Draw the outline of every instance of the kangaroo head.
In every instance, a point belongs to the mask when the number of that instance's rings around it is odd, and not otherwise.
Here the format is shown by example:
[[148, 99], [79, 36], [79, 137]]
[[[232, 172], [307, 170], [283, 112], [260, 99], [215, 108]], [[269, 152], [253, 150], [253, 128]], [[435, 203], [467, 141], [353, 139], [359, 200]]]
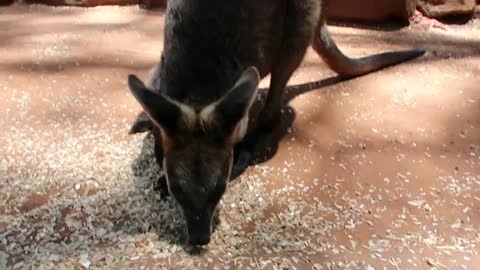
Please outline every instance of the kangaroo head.
[[193, 245], [205, 245], [209, 243], [212, 230], [212, 222], [217, 206], [226, 190], [233, 164], [233, 153], [234, 145], [244, 137], [248, 127], [248, 114], [257, 93], [260, 77], [256, 67], [250, 67], [244, 71], [236, 83], [225, 95], [215, 102], [201, 109], [195, 109], [150, 90], [134, 75], [129, 75], [128, 80], [129, 88], [148, 116], [160, 130], [162, 135], [162, 144], [164, 152], [163, 168], [167, 177], [168, 190], [180, 205], [186, 219], [189, 243]]

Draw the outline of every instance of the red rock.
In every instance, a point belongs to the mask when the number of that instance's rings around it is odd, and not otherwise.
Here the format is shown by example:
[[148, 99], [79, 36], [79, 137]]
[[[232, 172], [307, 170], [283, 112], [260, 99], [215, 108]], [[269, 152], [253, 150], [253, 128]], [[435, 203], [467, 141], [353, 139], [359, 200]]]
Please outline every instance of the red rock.
[[417, 0], [337, 0], [333, 1], [329, 1], [327, 15], [329, 19], [345, 20], [349, 21], [378, 22], [395, 19], [406, 21], [413, 15], [417, 5]]
[[433, 18], [437, 18], [441, 17], [458, 15], [473, 16], [475, 11], [476, 4], [476, 0], [419, 0], [418, 6], [421, 11], [427, 16]]

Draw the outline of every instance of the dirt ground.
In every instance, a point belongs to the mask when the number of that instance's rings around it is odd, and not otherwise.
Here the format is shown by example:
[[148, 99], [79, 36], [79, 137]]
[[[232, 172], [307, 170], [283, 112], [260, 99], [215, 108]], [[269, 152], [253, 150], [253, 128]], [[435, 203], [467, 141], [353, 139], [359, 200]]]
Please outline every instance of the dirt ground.
[[[331, 26], [331, 30], [340, 47], [352, 57], [389, 50], [422, 47], [429, 51], [422, 58], [356, 79], [340, 82], [311, 49], [289, 84], [289, 108], [285, 108], [285, 124], [291, 125], [278, 146], [278, 152], [267, 161], [249, 168], [233, 182], [222, 202], [219, 226], [208, 249], [199, 255], [191, 255], [182, 248], [182, 219], [172, 199], [162, 200], [154, 190], [154, 183], [161, 172], [154, 161], [151, 137], [145, 134], [130, 136], [126, 134], [140, 107], [127, 90], [126, 77], [133, 72], [145, 80], [148, 70], [159, 60], [162, 44], [163, 13], [142, 11], [135, 7], [63, 8], [14, 5], [0, 10], [0, 269], [369, 269], [478, 269], [480, 258], [480, 22], [477, 18], [465, 25], [449, 25], [447, 29], [425, 26], [369, 29]], [[269, 85], [266, 78], [261, 87]]]

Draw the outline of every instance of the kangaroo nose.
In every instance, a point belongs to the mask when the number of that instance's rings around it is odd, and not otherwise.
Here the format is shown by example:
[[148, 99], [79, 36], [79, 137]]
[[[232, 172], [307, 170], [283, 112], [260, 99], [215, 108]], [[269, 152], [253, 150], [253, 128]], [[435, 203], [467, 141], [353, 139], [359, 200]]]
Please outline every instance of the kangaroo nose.
[[210, 241], [210, 236], [206, 234], [201, 234], [197, 235], [191, 235], [189, 241], [191, 245], [196, 246], [203, 246], [207, 245]]

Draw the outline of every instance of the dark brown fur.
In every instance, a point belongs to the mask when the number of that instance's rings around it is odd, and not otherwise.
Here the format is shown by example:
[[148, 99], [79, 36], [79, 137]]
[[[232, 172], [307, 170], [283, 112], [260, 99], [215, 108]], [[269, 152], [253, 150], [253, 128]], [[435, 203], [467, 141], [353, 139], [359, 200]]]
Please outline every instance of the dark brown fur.
[[132, 74], [129, 78], [130, 89], [144, 109], [146, 114], [140, 114], [130, 133], [140, 132], [155, 129], [157, 159], [164, 167], [170, 192], [182, 206], [187, 222], [190, 243], [197, 245], [207, 244], [210, 240], [212, 216], [221, 197], [225, 191], [232, 165], [233, 148], [245, 135], [248, 112], [257, 92], [258, 80], [271, 73], [271, 82], [265, 106], [260, 116], [259, 128], [270, 127], [280, 119], [280, 113], [285, 86], [294, 71], [300, 64], [310, 44], [333, 70], [345, 77], [358, 76], [420, 56], [424, 51], [416, 50], [381, 54], [358, 59], [349, 59], [339, 50], [328, 33], [325, 22], [326, 3], [319, 0], [205, 0], [200, 1], [170, 0], [166, 11], [165, 42], [160, 64], [154, 69], [147, 87]]

